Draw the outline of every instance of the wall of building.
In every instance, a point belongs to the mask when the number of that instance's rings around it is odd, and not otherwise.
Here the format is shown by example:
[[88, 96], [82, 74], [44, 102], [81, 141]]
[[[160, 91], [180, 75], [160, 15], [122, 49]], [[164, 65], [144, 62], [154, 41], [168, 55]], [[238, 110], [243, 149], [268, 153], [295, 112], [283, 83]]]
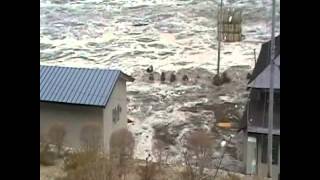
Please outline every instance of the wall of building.
[[246, 152], [245, 159], [246, 170], [246, 174], [251, 175], [255, 175], [257, 172], [257, 158], [258, 154], [257, 149], [257, 138], [250, 136], [246, 136], [246, 140], [245, 138], [246, 143], [245, 148], [244, 148]]
[[[45, 134], [52, 125], [59, 122], [64, 124], [67, 132], [65, 140], [65, 144], [68, 146], [77, 148], [80, 147], [80, 133], [81, 129], [86, 123], [91, 122], [95, 122], [101, 124], [101, 127], [103, 127], [103, 139], [106, 152], [109, 152], [109, 145], [110, 139], [112, 132], [121, 128], [127, 128], [127, 104], [126, 81], [121, 79], [116, 83], [116, 84], [114, 89], [112, 93], [106, 108], [98, 107], [84, 106], [61, 104], [40, 102], [40, 134]], [[117, 106], [121, 107], [121, 111], [120, 113], [119, 120], [115, 124], [112, 119], [113, 114], [112, 112]]]
[[51, 125], [55, 123], [63, 123], [67, 131], [65, 139], [65, 145], [72, 147], [79, 148], [80, 146], [80, 132], [84, 124], [90, 122], [94, 122], [99, 123], [102, 127], [103, 121], [103, 108], [86, 106], [73, 105], [61, 104], [52, 103], [40, 102], [40, 134], [46, 134]]
[[[244, 120], [248, 120], [248, 126], [253, 127], [259, 127], [268, 128], [268, 102], [269, 96], [268, 92], [264, 92], [259, 90], [255, 90], [254, 92], [253, 89], [250, 95], [250, 100], [245, 113], [247, 113], [248, 117], [246, 115]], [[280, 93], [275, 93], [274, 96], [274, 110], [273, 119], [274, 123], [273, 124], [273, 128], [279, 130], [280, 128]]]
[[[255, 173], [261, 177], [267, 177], [268, 168], [267, 163], [262, 163], [262, 150], [263, 146], [262, 143], [262, 139], [260, 135], [254, 134], [249, 134], [247, 138], [250, 137], [255, 137], [257, 141], [255, 142], [257, 142], [256, 147], [257, 145], [256, 151], [257, 149], [257, 159], [256, 168], [257, 172]], [[280, 144], [279, 142], [278, 157], [278, 164], [274, 164], [273, 167], [272, 171], [273, 175], [273, 180], [277, 180], [278, 179], [278, 175], [280, 172]], [[250, 162], [247, 160], [251, 160], [253, 157], [255, 153], [254, 153], [248, 150], [251, 148], [245, 148], [246, 152], [245, 158], [246, 157], [245, 161], [246, 167], [246, 174], [250, 174]], [[247, 146], [249, 145], [248, 142], [248, 138], [247, 141]]]
[[[263, 177], [267, 177], [268, 171], [268, 164], [266, 163], [262, 163], [262, 143], [258, 143], [258, 172], [259, 176]], [[272, 170], [273, 180], [278, 180], [278, 175], [280, 172], [280, 149], [279, 147], [278, 158], [278, 164], [274, 164]]]
[[[106, 108], [103, 113], [104, 131], [105, 131], [104, 135], [105, 147], [106, 151], [108, 152], [110, 148], [109, 146], [111, 134], [115, 131], [122, 128], [127, 128], [127, 97], [126, 86], [126, 82], [127, 81], [120, 79], [116, 84]], [[121, 109], [119, 120], [117, 123], [114, 123], [112, 119], [113, 114], [112, 112], [118, 105], [122, 108]]]

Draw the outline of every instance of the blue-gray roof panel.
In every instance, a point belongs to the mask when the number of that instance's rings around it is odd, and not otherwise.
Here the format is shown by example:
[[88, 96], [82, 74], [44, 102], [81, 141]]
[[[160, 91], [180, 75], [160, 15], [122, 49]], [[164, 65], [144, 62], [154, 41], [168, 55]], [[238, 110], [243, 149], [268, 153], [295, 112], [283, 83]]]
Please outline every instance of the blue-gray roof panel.
[[54, 100], [59, 97], [58, 90], [59, 92], [59, 89], [63, 88], [59, 83], [59, 81], [64, 82], [66, 77], [67, 77], [69, 76], [65, 73], [68, 73], [68, 71], [62, 71], [62, 70], [60, 67], [57, 72], [58, 75], [55, 78], [53, 82], [53, 87], [48, 90], [47, 93], [48, 96], [48, 100]]
[[[44, 97], [42, 98], [46, 99], [47, 95], [50, 90], [50, 88], [52, 88], [52, 85], [49, 87], [50, 85], [48, 84], [52, 84], [52, 83], [54, 78], [56, 77], [54, 76], [50, 76], [50, 74], [56, 74], [57, 69], [53, 69], [52, 73], [51, 71], [50, 73], [48, 70], [47, 68], [46, 70], [48, 74], [47, 73], [45, 81], [46, 80], [45, 82], [44, 80], [44, 85], [43, 90], [42, 92], [40, 88], [40, 97]], [[41, 82], [40, 83], [41, 85]]]
[[[94, 93], [93, 91], [93, 87], [98, 85], [99, 84], [101, 83], [96, 83], [93, 81], [92, 80], [87, 89], [87, 93], [90, 95], [86, 96], [85, 96], [83, 100], [85, 104], [91, 102], [90, 100], [94, 98], [93, 93]], [[96, 80], [94, 81], [100, 82], [101, 78], [100, 79], [101, 71], [100, 69], [99, 71], [97, 71], [95, 72], [93, 78]]]
[[98, 88], [102, 83], [102, 79], [105, 74], [103, 73], [106, 71], [102, 71], [100, 70], [97, 75], [97, 81], [101, 83], [93, 83], [91, 86], [89, 94], [93, 94], [91, 96], [87, 96], [86, 101], [84, 102], [88, 103], [86, 102], [91, 102], [95, 103], [94, 101], [99, 94], [97, 94]]
[[[80, 78], [81, 73], [84, 73], [84, 71], [80, 71], [76, 69], [73, 69], [73, 71], [71, 71], [72, 75], [70, 75], [70, 78], [67, 90], [64, 92], [63, 93], [64, 95], [62, 99], [61, 98], [61, 102], [68, 102], [79, 103], [75, 101], [74, 100], [74, 99], [72, 95], [73, 93], [71, 92], [77, 93], [81, 91], [82, 89], [79, 88], [79, 86], [77, 86], [77, 83]], [[87, 85], [90, 81], [90, 80], [86, 82]], [[92, 71], [88, 71], [91, 72], [92, 74]], [[79, 102], [80, 103], [83, 101]]]
[[[81, 74], [83, 74], [83, 78], [82, 76], [81, 79], [79, 78], [80, 85], [79, 83], [78, 89], [81, 89], [79, 90], [83, 89], [86, 83], [84, 83], [88, 81], [88, 78], [90, 74], [87, 69], [86, 71], [85, 69], [85, 72]], [[80, 102], [81, 99], [79, 97], [81, 96], [81, 92], [79, 91], [77, 92], [75, 92], [74, 98], [74, 102]]]
[[[82, 80], [84, 75], [86, 74], [85, 72], [87, 71], [84, 71], [84, 73], [80, 73], [78, 77], [77, 76], [77, 80], [74, 80], [72, 76], [69, 76], [68, 80], [67, 80], [69, 83], [69, 85], [64, 87], [62, 90], [62, 87], [60, 93], [61, 95], [59, 101], [62, 102], [67, 102], [68, 100], [68, 98], [72, 98], [72, 102], [77, 102], [75, 101], [74, 100], [75, 95], [76, 97], [77, 91], [72, 90], [74, 89], [72, 82], [73, 83], [77, 83], [73, 85], [78, 88], [81, 89], [79, 85], [79, 84]], [[76, 70], [74, 71], [78, 71], [80, 70]], [[66, 93], [63, 95], [61, 94]], [[69, 92], [71, 93], [68, 93]]]
[[[108, 91], [102, 92], [102, 96], [105, 97], [109, 97], [107, 98], [100, 98], [98, 104], [107, 104], [108, 101], [116, 82], [114, 81], [108, 81], [111, 83], [106, 83], [106, 89], [111, 89], [111, 91]], [[110, 77], [112, 79], [114, 79], [120, 76], [120, 72], [115, 72], [111, 74]]]
[[96, 75], [96, 71], [89, 71], [88, 73], [88, 77], [86, 81], [85, 82], [83, 87], [77, 91], [79, 94], [79, 98], [78, 96], [77, 103], [87, 104], [85, 102], [86, 97], [90, 95], [89, 93], [90, 85], [91, 82], [95, 81]]
[[101, 80], [102, 84], [101, 82], [100, 87], [97, 91], [96, 90], [97, 94], [95, 94], [95, 98], [94, 98], [93, 102], [97, 104], [103, 104], [99, 101], [101, 101], [101, 97], [103, 96], [103, 89], [107, 89], [109, 87], [106, 87], [110, 84], [106, 82], [108, 82], [114, 77], [110, 76], [103, 76], [105, 77]]
[[93, 97], [91, 101], [95, 104], [97, 104], [99, 99], [102, 98], [98, 96], [102, 93], [103, 86], [107, 81], [109, 79], [106, 79], [110, 77], [106, 75], [108, 73], [105, 71], [103, 71], [101, 77], [100, 82], [102, 83], [96, 84], [96, 86], [94, 88], [94, 92]]
[[48, 66], [44, 66], [40, 65], [40, 101], [51, 102], [65, 103], [74, 104], [89, 105], [100, 106], [106, 106], [107, 103], [113, 91], [115, 85], [121, 74], [121, 71], [117, 70], [97, 69], [75, 68], [66, 67]]

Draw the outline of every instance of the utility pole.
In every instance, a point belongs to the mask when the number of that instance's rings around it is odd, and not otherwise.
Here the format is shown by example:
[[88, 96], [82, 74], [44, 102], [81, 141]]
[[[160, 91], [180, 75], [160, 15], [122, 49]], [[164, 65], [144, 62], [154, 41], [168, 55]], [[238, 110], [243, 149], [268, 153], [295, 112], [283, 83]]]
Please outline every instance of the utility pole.
[[274, 64], [275, 44], [275, 0], [272, 0], [272, 26], [271, 35], [270, 54], [270, 69], [271, 67], [270, 74], [270, 84], [269, 99], [268, 118], [268, 129], [269, 127], [268, 136], [268, 178], [272, 178], [272, 155], [273, 135], [272, 133], [273, 129], [273, 118], [274, 90]]
[[219, 78], [220, 68], [220, 58], [221, 40], [223, 33], [222, 35], [222, 32], [220, 37], [220, 32], [221, 32], [223, 31], [220, 28], [220, 27], [222, 23], [222, 21], [221, 23], [223, 17], [222, 14], [222, 10], [223, 0], [221, 0], [220, 5], [219, 11], [218, 14], [218, 24], [217, 22], [218, 26], [217, 28], [218, 40], [218, 55], [217, 70], [217, 75]]

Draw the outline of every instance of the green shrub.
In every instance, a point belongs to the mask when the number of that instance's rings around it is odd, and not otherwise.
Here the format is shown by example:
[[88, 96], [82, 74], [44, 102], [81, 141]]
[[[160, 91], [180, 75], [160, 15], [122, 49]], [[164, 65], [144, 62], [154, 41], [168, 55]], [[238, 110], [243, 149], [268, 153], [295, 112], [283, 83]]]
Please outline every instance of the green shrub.
[[95, 151], [83, 151], [81, 152], [77, 152], [72, 154], [68, 157], [65, 160], [65, 166], [64, 168], [67, 174], [66, 176], [60, 179], [61, 180], [119, 180], [119, 171], [110, 160], [107, 156], [102, 156], [104, 155], [99, 154]]
[[80, 151], [73, 153], [69, 154], [66, 158], [64, 162], [64, 168], [66, 171], [73, 170], [77, 169], [77, 168], [85, 165], [96, 160], [98, 157], [98, 155], [96, 151]]
[[145, 164], [142, 166], [138, 166], [138, 168], [137, 173], [140, 178], [140, 180], [156, 180], [157, 175], [161, 172], [158, 171], [160, 170], [156, 163], [153, 163], [150, 158], [149, 156], [147, 159], [146, 157]]
[[222, 180], [240, 180], [242, 179], [238, 176], [233, 174], [228, 174], [228, 175], [222, 178]]
[[56, 123], [51, 126], [48, 132], [47, 137], [50, 144], [55, 145], [56, 149], [57, 147], [57, 152], [58, 156], [60, 156], [64, 140], [66, 134], [66, 130], [63, 124], [59, 123]]

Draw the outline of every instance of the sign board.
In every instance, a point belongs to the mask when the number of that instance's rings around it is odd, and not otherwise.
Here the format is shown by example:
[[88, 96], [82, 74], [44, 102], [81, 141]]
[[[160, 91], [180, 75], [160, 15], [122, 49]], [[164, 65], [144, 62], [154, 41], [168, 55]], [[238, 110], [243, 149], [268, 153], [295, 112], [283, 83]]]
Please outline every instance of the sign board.
[[241, 10], [237, 10], [230, 8], [225, 8], [221, 10], [223, 11], [219, 11], [218, 16], [218, 40], [226, 42], [236, 42], [241, 41], [242, 37], [242, 27], [241, 29], [242, 21], [242, 14]]

